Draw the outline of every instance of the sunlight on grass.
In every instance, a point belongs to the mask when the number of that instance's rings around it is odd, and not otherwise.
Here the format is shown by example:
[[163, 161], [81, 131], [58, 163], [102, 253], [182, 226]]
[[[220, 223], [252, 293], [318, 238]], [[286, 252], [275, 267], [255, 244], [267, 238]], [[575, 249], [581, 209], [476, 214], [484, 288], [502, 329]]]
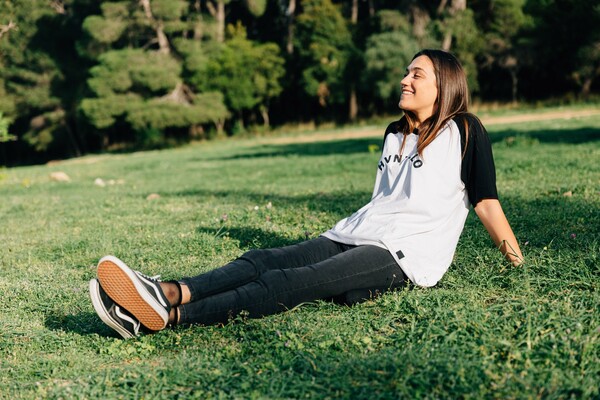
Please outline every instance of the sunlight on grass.
[[[351, 308], [324, 302], [310, 303], [283, 314], [253, 321], [240, 317], [225, 326], [179, 328], [129, 341], [119, 340], [95, 315], [87, 294], [87, 281], [95, 276], [95, 264], [102, 255], [115, 254], [143, 272], [169, 279], [196, 274], [219, 266], [250, 248], [280, 246], [315, 236], [366, 202], [371, 193], [381, 137], [306, 143], [272, 144], [244, 139], [244, 146], [232, 141], [202, 143], [178, 149], [121, 155], [90, 156], [60, 164], [0, 170], [2, 264], [0, 270], [0, 367], [0, 398], [344, 398], [348, 399], [443, 398], [599, 398], [600, 324], [598, 280], [600, 255], [600, 117], [491, 126], [501, 201], [528, 260], [523, 268], [510, 268], [497, 251], [479, 222], [471, 212], [450, 271], [435, 289], [409, 288]], [[67, 173], [71, 182], [53, 182], [48, 176], [57, 170]], [[98, 186], [96, 178], [113, 183]]]

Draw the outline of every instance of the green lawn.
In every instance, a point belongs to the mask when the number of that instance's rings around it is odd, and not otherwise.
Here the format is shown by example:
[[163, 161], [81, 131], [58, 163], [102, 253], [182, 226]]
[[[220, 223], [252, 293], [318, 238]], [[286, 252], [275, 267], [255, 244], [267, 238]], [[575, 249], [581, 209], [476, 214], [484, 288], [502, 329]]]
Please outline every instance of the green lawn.
[[[276, 398], [412, 399], [425, 398], [599, 398], [600, 364], [600, 116], [575, 119], [488, 127], [494, 146], [501, 201], [528, 260], [522, 268], [512, 268], [505, 262], [472, 212], [469, 217], [452, 267], [435, 289], [406, 289], [351, 308], [324, 302], [303, 305], [289, 312], [259, 320], [237, 319], [223, 327], [184, 327], [128, 341], [117, 338], [95, 315], [87, 293], [88, 281], [95, 276], [95, 263], [104, 254], [115, 254], [137, 269], [171, 279], [215, 268], [252, 247], [279, 246], [316, 236], [369, 200], [378, 157], [373, 145], [380, 145], [380, 138], [272, 145], [247, 139], [203, 143], [173, 150], [117, 155], [90, 156], [51, 165], [0, 170], [0, 241], [0, 398]], [[51, 181], [49, 174], [61, 170], [72, 178], [68, 183]], [[104, 188], [94, 184], [97, 177], [107, 182]]]

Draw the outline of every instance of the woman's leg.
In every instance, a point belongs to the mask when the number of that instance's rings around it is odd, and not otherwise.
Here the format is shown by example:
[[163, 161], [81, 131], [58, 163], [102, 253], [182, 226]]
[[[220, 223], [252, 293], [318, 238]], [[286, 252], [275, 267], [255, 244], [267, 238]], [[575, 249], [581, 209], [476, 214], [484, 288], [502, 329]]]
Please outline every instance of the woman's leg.
[[[194, 301], [239, 287], [255, 280], [269, 270], [280, 268], [294, 268], [314, 264], [346, 250], [350, 247], [323, 237], [319, 237], [314, 239], [281, 248], [250, 250], [235, 260], [221, 267], [195, 277], [180, 279], [179, 282], [185, 286], [182, 291], [189, 291], [189, 301]], [[188, 302], [185, 295], [181, 299], [183, 303]], [[165, 288], [173, 291], [173, 286]]]
[[[106, 256], [99, 261], [97, 275], [99, 285], [111, 300], [133, 315], [138, 321], [151, 330], [161, 330], [169, 323], [176, 323], [180, 320], [178, 310], [180, 304], [241, 286], [256, 279], [273, 268], [284, 265], [288, 268], [311, 264], [346, 250], [349, 246], [334, 242], [323, 237], [282, 248], [263, 250], [254, 250], [246, 253], [238, 259], [221, 268], [194, 278], [183, 279], [182, 281], [162, 282], [133, 270], [115, 256]], [[90, 295], [99, 305], [102, 297], [99, 290], [93, 290], [96, 285], [90, 285]]]
[[246, 310], [250, 317], [259, 317], [287, 310], [305, 302], [338, 296], [353, 290], [379, 288], [383, 291], [403, 286], [407, 278], [388, 251], [375, 246], [357, 246], [318, 262], [299, 267], [290, 268], [284, 263], [277, 269], [270, 268], [255, 279], [233, 289], [193, 301], [178, 307], [180, 317], [179, 323], [187, 324], [196, 323], [205, 324], [224, 323], [241, 312]]

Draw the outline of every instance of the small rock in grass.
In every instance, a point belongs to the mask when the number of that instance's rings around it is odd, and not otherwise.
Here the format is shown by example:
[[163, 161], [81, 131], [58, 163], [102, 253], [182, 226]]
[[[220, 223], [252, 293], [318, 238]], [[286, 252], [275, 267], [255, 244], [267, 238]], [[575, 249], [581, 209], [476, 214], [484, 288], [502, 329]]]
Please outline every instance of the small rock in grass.
[[160, 195], [156, 193], [151, 193], [153, 194], [149, 194], [146, 198], [146, 200], [152, 200], [159, 199], [161, 196]]
[[50, 178], [52, 181], [61, 182], [70, 182], [71, 180], [69, 176], [64, 172], [60, 171], [56, 171], [58, 172], [54, 172], [50, 173]]
[[94, 182], [95, 185], [101, 187], [105, 187], [106, 185], [105, 181], [101, 178], [96, 178]]
[[564, 195], [562, 196], [567, 197], [571, 197], [573, 196], [573, 192], [572, 191], [568, 191], [562, 194]]

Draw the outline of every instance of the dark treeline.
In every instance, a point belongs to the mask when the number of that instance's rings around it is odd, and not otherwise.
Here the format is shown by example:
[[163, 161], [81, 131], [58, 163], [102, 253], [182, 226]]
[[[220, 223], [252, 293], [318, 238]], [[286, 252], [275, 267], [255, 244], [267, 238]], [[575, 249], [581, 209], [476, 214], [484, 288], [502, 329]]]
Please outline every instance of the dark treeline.
[[16, 165], [107, 150], [160, 147], [222, 134], [233, 135], [249, 130], [264, 130], [272, 126], [306, 121], [343, 123], [379, 114], [396, 112], [401, 79], [412, 55], [421, 48], [443, 48], [457, 54], [467, 70], [472, 96], [483, 101], [532, 101], [556, 98], [565, 100], [584, 99], [600, 91], [600, 3], [596, 0], [135, 0], [0, 0], [0, 165]]

